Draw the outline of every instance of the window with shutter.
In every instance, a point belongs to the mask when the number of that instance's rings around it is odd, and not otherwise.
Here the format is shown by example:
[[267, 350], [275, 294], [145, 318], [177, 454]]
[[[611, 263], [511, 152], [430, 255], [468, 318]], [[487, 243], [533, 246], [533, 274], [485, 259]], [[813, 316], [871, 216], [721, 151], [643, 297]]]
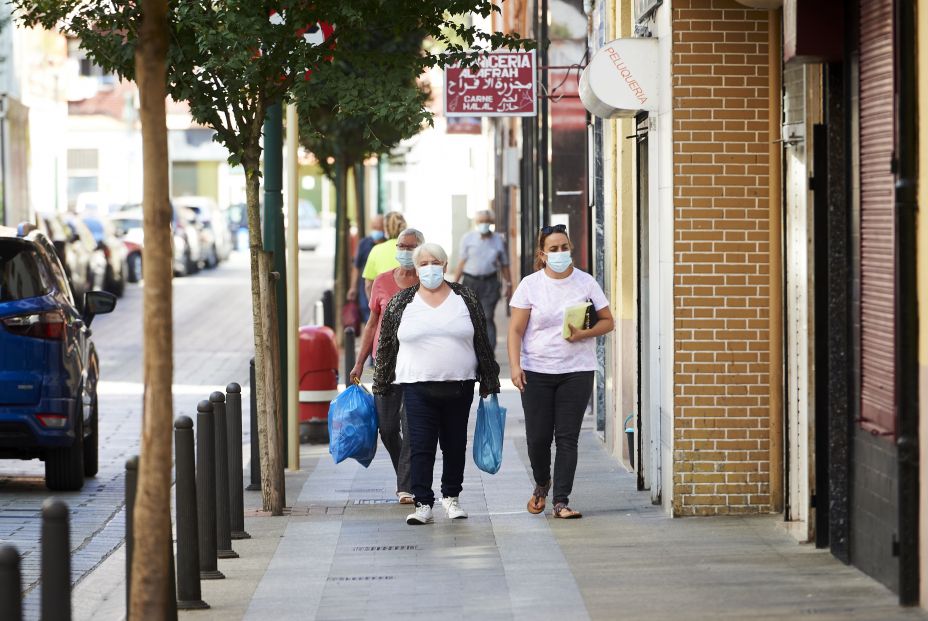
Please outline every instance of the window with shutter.
[[877, 434], [890, 435], [895, 434], [895, 267], [894, 178], [891, 166], [894, 138], [893, 0], [861, 0], [859, 5], [860, 17], [859, 103], [860, 237], [861, 302], [860, 317], [861, 385], [860, 423], [866, 429]]

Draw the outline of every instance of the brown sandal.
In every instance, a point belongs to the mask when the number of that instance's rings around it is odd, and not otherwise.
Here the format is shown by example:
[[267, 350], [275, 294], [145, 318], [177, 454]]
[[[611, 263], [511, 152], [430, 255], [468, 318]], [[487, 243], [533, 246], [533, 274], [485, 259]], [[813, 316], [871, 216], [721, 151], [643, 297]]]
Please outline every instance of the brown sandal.
[[544, 485], [536, 485], [532, 495], [527, 504], [527, 509], [529, 513], [536, 514], [542, 513], [545, 509], [546, 505], [546, 501], [545, 499], [550, 488], [551, 482], [550, 480]]
[[567, 519], [578, 519], [582, 517], [581, 513], [570, 508], [564, 503], [556, 503], [552, 513], [554, 518]]

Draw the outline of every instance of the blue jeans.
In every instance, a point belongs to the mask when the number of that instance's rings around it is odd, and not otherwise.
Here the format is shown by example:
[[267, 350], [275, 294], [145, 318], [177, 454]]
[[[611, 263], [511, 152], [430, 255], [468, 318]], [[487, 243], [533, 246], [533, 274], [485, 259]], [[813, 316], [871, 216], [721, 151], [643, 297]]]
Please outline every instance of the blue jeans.
[[442, 481], [441, 490], [443, 497], [458, 497], [462, 489], [466, 454], [468, 417], [474, 394], [474, 380], [446, 382], [421, 382], [402, 385], [409, 436], [411, 464], [411, 491], [415, 497], [415, 502], [432, 506], [435, 500], [432, 486], [436, 447], [440, 444], [443, 457]]

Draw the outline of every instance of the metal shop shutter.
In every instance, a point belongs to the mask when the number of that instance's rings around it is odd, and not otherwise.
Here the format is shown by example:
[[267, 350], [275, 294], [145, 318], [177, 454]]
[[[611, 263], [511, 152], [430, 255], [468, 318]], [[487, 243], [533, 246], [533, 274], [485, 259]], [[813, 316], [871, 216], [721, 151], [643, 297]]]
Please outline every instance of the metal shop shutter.
[[859, 84], [860, 127], [859, 140], [860, 191], [861, 325], [861, 425], [870, 431], [888, 435], [895, 434], [895, 272], [894, 177], [890, 166], [894, 145], [894, 107], [893, 0], [859, 0], [860, 27]]

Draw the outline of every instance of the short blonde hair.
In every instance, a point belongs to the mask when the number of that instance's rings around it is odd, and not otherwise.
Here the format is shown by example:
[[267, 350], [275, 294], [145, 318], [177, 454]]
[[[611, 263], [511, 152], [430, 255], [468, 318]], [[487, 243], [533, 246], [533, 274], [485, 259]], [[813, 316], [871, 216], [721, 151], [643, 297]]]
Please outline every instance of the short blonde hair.
[[391, 211], [384, 215], [384, 231], [387, 239], [395, 239], [403, 230], [407, 228], [407, 223], [403, 215], [399, 212], [395, 211]]
[[448, 265], [448, 256], [444, 249], [438, 243], [425, 243], [416, 248], [413, 252], [413, 260], [417, 265], [422, 254], [427, 254], [440, 261], [444, 265]]

